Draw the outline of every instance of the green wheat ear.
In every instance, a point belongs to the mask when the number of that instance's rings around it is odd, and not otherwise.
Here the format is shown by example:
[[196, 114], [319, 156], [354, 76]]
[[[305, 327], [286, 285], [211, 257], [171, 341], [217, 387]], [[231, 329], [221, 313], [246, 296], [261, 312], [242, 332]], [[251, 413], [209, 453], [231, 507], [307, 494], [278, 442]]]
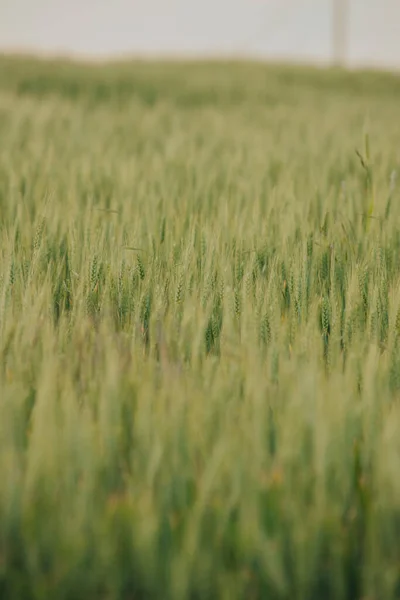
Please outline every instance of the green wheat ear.
[[367, 212], [369, 218], [373, 215], [375, 203], [374, 192], [373, 177], [371, 164], [370, 157], [370, 140], [368, 132], [366, 132], [365, 137], [365, 155], [367, 163], [368, 171], [368, 191], [369, 197], [368, 214]]
[[374, 191], [373, 172], [370, 159], [370, 145], [369, 134], [365, 132], [364, 141], [364, 156], [356, 149], [356, 153], [360, 161], [360, 163], [365, 173], [365, 204], [366, 204], [363, 216], [365, 231], [369, 231], [371, 218], [373, 216], [375, 204]]

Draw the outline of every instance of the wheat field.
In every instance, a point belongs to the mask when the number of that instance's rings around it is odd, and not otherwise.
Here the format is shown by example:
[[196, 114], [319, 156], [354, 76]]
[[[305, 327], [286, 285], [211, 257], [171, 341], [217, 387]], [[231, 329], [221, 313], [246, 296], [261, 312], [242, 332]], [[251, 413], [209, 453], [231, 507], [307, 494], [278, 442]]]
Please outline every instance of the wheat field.
[[389, 600], [400, 598], [400, 196], [397, 177], [400, 166], [400, 79], [394, 75], [241, 63], [129, 63], [88, 65], [3, 56], [0, 60], [0, 598], [15, 600], [135, 600], [142, 599]]

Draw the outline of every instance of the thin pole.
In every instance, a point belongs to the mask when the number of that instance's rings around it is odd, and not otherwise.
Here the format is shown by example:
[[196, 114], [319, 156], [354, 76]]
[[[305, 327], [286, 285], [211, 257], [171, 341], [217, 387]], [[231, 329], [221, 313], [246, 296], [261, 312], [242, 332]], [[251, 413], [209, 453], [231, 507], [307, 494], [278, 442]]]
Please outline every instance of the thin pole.
[[333, 62], [338, 66], [344, 66], [347, 58], [348, 32], [349, 10], [349, 0], [333, 0], [333, 25], [332, 31], [333, 53]]

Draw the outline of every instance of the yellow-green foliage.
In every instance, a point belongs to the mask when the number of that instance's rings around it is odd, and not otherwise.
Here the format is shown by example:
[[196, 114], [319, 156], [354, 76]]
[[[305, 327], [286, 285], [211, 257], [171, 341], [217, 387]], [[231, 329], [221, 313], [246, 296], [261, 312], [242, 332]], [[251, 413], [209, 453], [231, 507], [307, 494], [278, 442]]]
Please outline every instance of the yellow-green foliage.
[[0, 59], [0, 597], [10, 599], [104, 600], [127, 599], [396, 599], [400, 594], [400, 198], [396, 180], [400, 162], [400, 81], [395, 76], [241, 64], [132, 64], [89, 66], [4, 58]]

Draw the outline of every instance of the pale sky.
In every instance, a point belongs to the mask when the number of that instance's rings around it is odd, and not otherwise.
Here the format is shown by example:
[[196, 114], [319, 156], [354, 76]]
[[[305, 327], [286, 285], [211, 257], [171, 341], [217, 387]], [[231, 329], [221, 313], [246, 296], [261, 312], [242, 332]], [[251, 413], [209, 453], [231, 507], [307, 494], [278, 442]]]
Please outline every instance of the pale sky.
[[[234, 55], [289, 59], [328, 61], [331, 55], [331, 17], [333, 0], [0, 0], [0, 50], [32, 51], [41, 53], [85, 55], [91, 57], [101, 57], [117, 55]], [[351, 8], [348, 56], [350, 64], [375, 65], [400, 68], [400, 10], [400, 0], [348, 0]]]

